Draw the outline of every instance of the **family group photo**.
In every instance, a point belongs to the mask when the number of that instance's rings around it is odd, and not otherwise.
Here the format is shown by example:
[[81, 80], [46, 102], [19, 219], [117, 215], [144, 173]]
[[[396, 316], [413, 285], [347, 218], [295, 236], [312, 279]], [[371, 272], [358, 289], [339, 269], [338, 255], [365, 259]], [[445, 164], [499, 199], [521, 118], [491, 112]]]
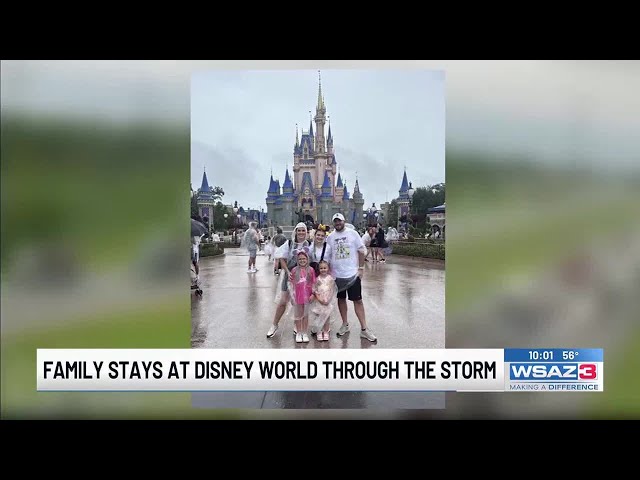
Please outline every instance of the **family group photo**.
[[192, 348], [445, 348], [445, 244], [446, 240], [444, 72], [430, 71], [300, 70], [296, 71], [213, 71], [194, 74], [192, 81], [191, 224], [191, 260]]
[[[193, 74], [191, 102], [191, 348], [445, 348], [445, 253], [446, 241], [444, 72], [419, 70], [368, 70], [218, 71]], [[194, 402], [206, 407], [243, 404], [265, 408], [311, 408], [320, 404], [346, 408], [367, 408], [399, 400], [381, 392], [328, 392], [305, 396], [295, 392], [255, 394], [251, 393], [194, 393]], [[437, 393], [419, 396], [402, 395], [410, 405], [444, 408], [444, 397]]]

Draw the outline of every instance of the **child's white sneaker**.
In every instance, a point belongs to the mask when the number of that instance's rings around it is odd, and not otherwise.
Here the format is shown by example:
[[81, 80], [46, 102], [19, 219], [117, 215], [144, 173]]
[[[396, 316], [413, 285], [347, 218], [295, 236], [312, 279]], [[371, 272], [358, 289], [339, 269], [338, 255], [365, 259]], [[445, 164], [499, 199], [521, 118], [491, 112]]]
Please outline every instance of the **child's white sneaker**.
[[296, 343], [302, 343], [303, 341], [303, 334], [299, 333], [297, 333], [296, 336]]

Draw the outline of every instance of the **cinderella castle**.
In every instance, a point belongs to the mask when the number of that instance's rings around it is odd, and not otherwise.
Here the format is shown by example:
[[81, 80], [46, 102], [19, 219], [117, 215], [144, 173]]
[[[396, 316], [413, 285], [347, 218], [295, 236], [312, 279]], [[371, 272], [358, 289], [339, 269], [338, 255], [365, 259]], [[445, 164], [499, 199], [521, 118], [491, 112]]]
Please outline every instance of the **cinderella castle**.
[[330, 224], [334, 213], [341, 212], [347, 221], [357, 226], [362, 218], [364, 201], [356, 178], [352, 196], [350, 196], [346, 183], [337, 172], [337, 165], [330, 123], [325, 136], [326, 111], [319, 73], [319, 81], [316, 114], [310, 122], [308, 131], [302, 130], [300, 138], [296, 124], [296, 136], [294, 148], [292, 174], [287, 166], [283, 185], [271, 175], [266, 201], [268, 218], [271, 226], [291, 226], [301, 221], [308, 224], [319, 223]]

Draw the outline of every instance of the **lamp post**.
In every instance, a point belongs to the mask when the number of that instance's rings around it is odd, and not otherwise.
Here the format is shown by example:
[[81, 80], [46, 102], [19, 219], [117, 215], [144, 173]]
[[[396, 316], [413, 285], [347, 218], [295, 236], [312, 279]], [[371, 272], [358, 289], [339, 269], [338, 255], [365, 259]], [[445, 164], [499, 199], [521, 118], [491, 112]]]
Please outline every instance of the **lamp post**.
[[415, 191], [412, 186], [412, 183], [410, 182], [408, 191], [407, 192], [409, 199], [409, 218], [411, 218], [412, 202], [412, 198], [415, 192]]
[[235, 240], [234, 238], [234, 243], [237, 243], [237, 232], [239, 221], [239, 217], [238, 210], [239, 210], [237, 201], [234, 202], [234, 206], [232, 209], [234, 213], [234, 234]]

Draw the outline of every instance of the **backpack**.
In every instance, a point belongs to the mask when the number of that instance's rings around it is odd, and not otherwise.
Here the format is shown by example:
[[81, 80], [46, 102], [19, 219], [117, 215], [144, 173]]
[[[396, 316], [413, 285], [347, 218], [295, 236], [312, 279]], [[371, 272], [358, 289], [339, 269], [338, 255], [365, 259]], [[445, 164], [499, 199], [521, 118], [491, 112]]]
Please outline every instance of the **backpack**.
[[273, 241], [276, 247], [279, 247], [283, 245], [286, 241], [286, 237], [282, 234], [276, 234], [273, 239]]

